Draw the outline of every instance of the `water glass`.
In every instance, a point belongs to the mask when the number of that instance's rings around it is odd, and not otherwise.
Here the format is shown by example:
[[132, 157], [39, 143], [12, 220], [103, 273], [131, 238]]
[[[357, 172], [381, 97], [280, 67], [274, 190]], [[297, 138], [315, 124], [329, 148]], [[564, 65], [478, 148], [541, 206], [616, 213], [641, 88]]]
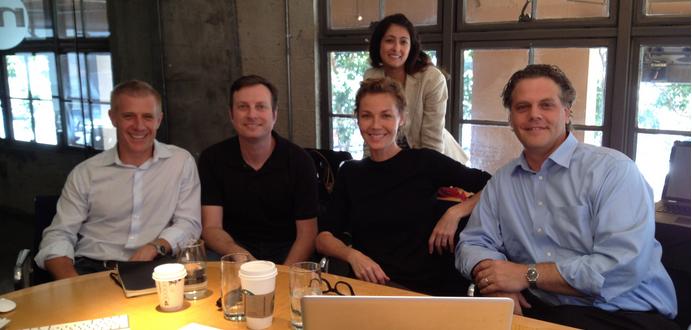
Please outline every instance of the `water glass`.
[[301, 305], [301, 297], [308, 295], [321, 295], [321, 281], [320, 268], [318, 264], [314, 262], [299, 262], [292, 265], [289, 272], [289, 291], [291, 306], [291, 324], [293, 329], [302, 329], [303, 327]]
[[184, 297], [189, 300], [195, 300], [204, 298], [210, 295], [211, 293], [207, 288], [207, 278], [206, 269], [207, 269], [205, 248], [203, 240], [194, 240], [179, 245], [178, 261], [185, 266], [187, 273], [185, 280]]
[[221, 281], [222, 307], [225, 319], [235, 321], [241, 321], [245, 319], [243, 295], [241, 288], [241, 282], [239, 276], [240, 266], [251, 259], [249, 253], [232, 253], [221, 257]]

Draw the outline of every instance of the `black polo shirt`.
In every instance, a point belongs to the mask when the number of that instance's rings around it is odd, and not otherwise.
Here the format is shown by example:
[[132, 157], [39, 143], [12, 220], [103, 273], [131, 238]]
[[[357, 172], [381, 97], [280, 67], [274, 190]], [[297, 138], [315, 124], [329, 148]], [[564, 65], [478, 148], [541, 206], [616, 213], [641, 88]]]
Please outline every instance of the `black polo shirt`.
[[255, 257], [262, 258], [261, 251], [265, 246], [283, 246], [282, 250], [287, 254], [296, 237], [295, 220], [317, 217], [318, 211], [318, 183], [314, 164], [308, 153], [298, 146], [272, 132], [276, 143], [273, 152], [263, 166], [257, 172], [245, 162], [241, 155], [238, 137], [234, 137], [216, 144], [204, 150], [199, 159], [199, 170], [202, 189], [202, 205], [217, 205], [223, 207], [223, 228], [239, 243], [249, 250]]

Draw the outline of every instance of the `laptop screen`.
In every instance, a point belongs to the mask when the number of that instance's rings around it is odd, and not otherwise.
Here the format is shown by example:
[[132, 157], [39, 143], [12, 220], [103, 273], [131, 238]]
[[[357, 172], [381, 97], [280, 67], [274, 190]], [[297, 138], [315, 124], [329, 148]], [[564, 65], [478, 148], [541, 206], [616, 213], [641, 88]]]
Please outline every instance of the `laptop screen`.
[[690, 182], [691, 178], [690, 157], [690, 141], [676, 141], [672, 149], [670, 159], [670, 169], [666, 179], [663, 191], [662, 198], [663, 201], [676, 201], [690, 204]]

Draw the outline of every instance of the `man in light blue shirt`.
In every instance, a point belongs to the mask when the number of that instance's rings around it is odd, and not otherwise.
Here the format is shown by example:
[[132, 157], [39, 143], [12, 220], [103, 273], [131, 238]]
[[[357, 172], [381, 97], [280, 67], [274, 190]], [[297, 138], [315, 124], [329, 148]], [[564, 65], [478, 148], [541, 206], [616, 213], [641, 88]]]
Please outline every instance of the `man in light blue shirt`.
[[34, 257], [38, 266], [49, 271], [56, 280], [111, 268], [115, 261], [146, 261], [175, 252], [178, 244], [199, 238], [201, 230], [200, 185], [194, 158], [182, 148], [161, 143], [155, 140], [156, 132], [162, 120], [161, 99], [157, 91], [142, 81], [133, 80], [117, 85], [111, 94], [111, 108], [109, 116], [117, 134], [117, 146], [84, 161], [75, 167], [68, 177], [57, 205], [57, 213], [51, 225], [45, 229], [38, 254]]
[[655, 224], [652, 191], [632, 160], [616, 150], [579, 143], [570, 130], [570, 114], [576, 93], [569, 80], [558, 67], [547, 65], [530, 65], [512, 75], [503, 92], [503, 104], [509, 111], [510, 125], [524, 148], [522, 155], [499, 170], [484, 189], [481, 199], [460, 237], [456, 252], [456, 267], [472, 280], [483, 295], [511, 297], [515, 302], [515, 313], [581, 328], [678, 328], [670, 319], [676, 316], [677, 306], [673, 284], [661, 262], [661, 247], [654, 237]]

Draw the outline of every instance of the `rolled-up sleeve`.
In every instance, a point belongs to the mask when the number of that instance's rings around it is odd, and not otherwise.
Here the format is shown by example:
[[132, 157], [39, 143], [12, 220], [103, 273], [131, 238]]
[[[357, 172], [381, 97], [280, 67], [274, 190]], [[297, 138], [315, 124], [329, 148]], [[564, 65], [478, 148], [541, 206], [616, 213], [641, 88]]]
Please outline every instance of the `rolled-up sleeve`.
[[45, 261], [53, 258], [66, 256], [74, 261], [74, 249], [78, 238], [77, 234], [80, 230], [82, 223], [87, 219], [88, 205], [87, 199], [88, 193], [86, 190], [88, 186], [88, 171], [82, 166], [77, 166], [69, 175], [64, 186], [56, 208], [56, 214], [50, 226], [44, 230], [43, 235], [38, 252], [34, 259], [37, 264], [40, 268], [45, 269]]
[[171, 225], [165, 228], [158, 237], [164, 239], [172, 246], [173, 253], [177, 252], [177, 248], [180, 243], [190, 240], [195, 240], [199, 238], [201, 233], [201, 194], [200, 182], [196, 165], [193, 158], [188, 154], [185, 161], [179, 187], [178, 199], [174, 213], [171, 221]]
[[497, 200], [495, 194], [496, 191], [494, 179], [490, 179], [482, 193], [481, 197], [472, 214], [467, 225], [460, 234], [460, 240], [456, 247], [455, 260], [456, 267], [465, 277], [472, 279], [471, 272], [474, 266], [483, 259], [503, 260], [507, 260], [504, 251], [504, 247], [500, 230], [499, 221], [496, 206], [492, 201]]

